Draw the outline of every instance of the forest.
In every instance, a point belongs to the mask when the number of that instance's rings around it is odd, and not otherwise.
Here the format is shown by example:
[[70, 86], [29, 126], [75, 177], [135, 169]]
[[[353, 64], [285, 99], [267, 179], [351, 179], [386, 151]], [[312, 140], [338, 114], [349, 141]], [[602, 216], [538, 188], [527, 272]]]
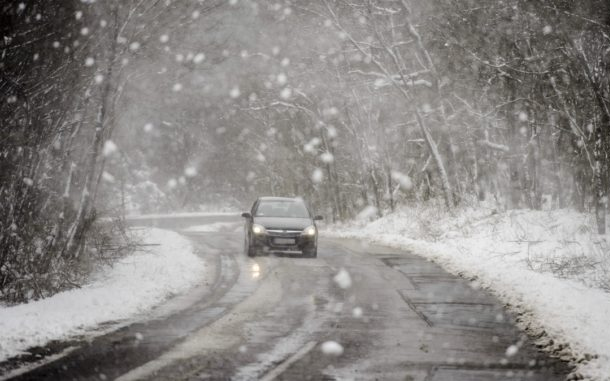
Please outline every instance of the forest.
[[348, 221], [369, 206], [380, 216], [407, 204], [440, 200], [448, 211], [465, 204], [491, 203], [500, 209], [574, 209], [595, 215], [599, 234], [605, 234], [610, 167], [610, 4], [604, 0], [369, 0], [261, 1], [96, 0], [6, 1], [0, 5], [0, 129], [0, 301], [11, 303], [41, 298], [78, 285], [95, 261], [110, 261], [134, 248], [123, 223], [125, 214], [198, 210], [202, 205], [245, 208], [259, 195], [300, 195], [333, 221]]

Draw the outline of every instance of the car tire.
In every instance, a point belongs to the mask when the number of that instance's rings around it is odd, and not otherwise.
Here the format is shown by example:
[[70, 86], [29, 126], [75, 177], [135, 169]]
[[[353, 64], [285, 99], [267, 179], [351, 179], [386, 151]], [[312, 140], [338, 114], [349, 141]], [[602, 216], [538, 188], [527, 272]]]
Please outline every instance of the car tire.
[[312, 249], [307, 249], [303, 251], [304, 257], [311, 258], [316, 258], [317, 256], [317, 247], [316, 247]]

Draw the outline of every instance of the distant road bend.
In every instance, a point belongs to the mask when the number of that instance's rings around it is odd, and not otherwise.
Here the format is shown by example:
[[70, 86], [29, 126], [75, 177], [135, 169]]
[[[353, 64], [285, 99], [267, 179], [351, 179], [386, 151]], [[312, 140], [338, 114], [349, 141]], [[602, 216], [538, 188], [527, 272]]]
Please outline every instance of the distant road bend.
[[[243, 235], [238, 215], [182, 216], [158, 219], [139, 219], [131, 224], [152, 225], [181, 231], [188, 226], [225, 222], [222, 232], [199, 232], [183, 233], [195, 242], [198, 252], [208, 264], [206, 283], [170, 301], [146, 321], [132, 323], [87, 342], [69, 343], [70, 348], [36, 366], [12, 373], [14, 380], [255, 380], [367, 380], [458, 381], [492, 380], [501, 381], [529, 380], [536, 381], [564, 380], [569, 372], [567, 366], [540, 353], [520, 331], [498, 301], [484, 292], [470, 287], [467, 281], [448, 274], [436, 265], [415, 255], [384, 247], [321, 237], [317, 259], [269, 256], [250, 259], [243, 253]], [[343, 289], [333, 279], [343, 268], [348, 272], [351, 285]]]

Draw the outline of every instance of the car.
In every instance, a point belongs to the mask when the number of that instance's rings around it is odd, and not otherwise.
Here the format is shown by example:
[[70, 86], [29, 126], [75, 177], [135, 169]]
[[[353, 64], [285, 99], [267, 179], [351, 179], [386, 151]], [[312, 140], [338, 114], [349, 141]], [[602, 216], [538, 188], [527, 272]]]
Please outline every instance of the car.
[[318, 229], [315, 222], [324, 219], [320, 215], [314, 216], [302, 198], [275, 197], [259, 197], [254, 203], [250, 212], [241, 213], [245, 220], [245, 252], [250, 258], [262, 253], [273, 252], [288, 254], [300, 253], [305, 257], [317, 258], [317, 249]]

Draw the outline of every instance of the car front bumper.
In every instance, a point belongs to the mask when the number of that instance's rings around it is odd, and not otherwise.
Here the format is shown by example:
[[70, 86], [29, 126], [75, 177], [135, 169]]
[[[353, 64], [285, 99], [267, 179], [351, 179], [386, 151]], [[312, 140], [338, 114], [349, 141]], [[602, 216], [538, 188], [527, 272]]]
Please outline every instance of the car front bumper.
[[305, 236], [299, 233], [298, 234], [282, 233], [277, 234], [273, 233], [259, 234], [257, 235], [253, 234], [251, 238], [251, 246], [260, 250], [272, 252], [287, 252], [312, 250], [316, 248], [317, 240], [317, 236]]

